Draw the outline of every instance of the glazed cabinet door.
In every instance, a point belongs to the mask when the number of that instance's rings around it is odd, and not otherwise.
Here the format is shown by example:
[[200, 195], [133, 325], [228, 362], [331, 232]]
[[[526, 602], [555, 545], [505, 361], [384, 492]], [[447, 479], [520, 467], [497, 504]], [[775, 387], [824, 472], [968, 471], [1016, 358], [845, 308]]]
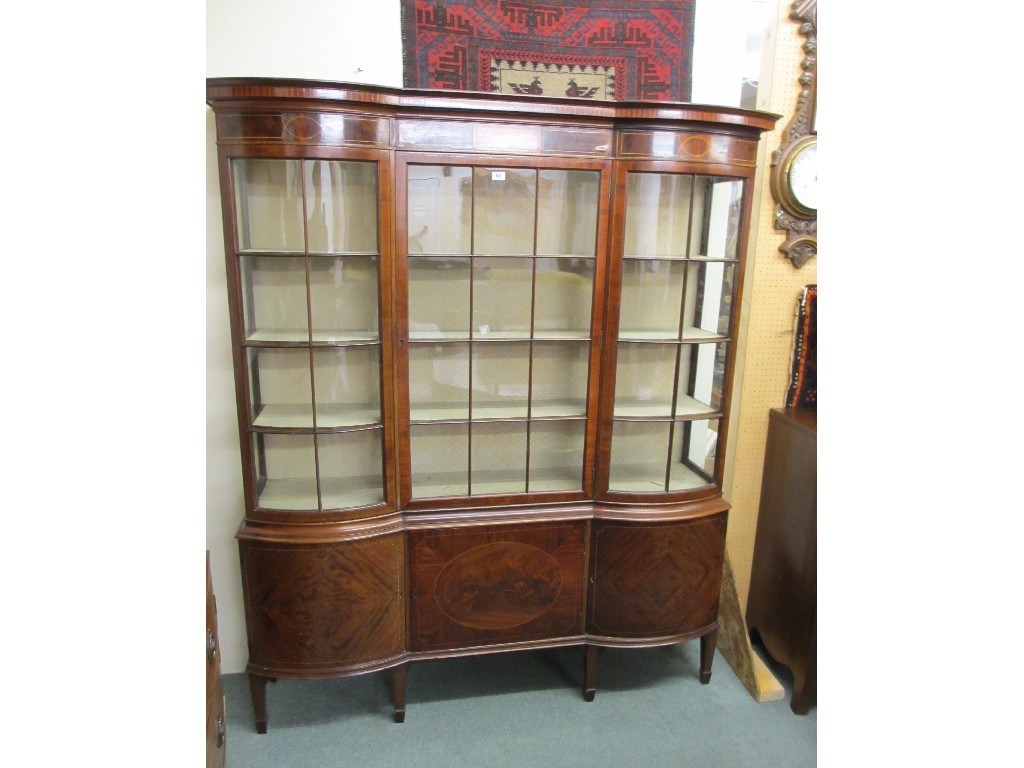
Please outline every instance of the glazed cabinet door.
[[389, 406], [390, 379], [388, 221], [382, 214], [382, 196], [389, 172], [385, 154], [348, 152], [344, 157], [231, 157], [227, 162], [232, 194], [235, 250], [228, 259], [237, 293], [238, 334], [241, 340], [236, 367], [244, 371], [240, 394], [243, 448], [252, 508], [258, 512], [350, 516], [394, 505], [394, 489], [385, 465], [392, 452]]
[[494, 159], [430, 156], [400, 153], [396, 172], [399, 194], [397, 219], [401, 426], [408, 429], [401, 439], [402, 503], [463, 497], [506, 500], [513, 496], [545, 494], [548, 500], [582, 498], [591, 491], [601, 323], [600, 297], [603, 283], [604, 217], [607, 206], [607, 164], [585, 161], [541, 167], [506, 157]]
[[617, 178], [617, 205], [622, 223], [613, 239], [611, 332], [615, 341], [607, 349], [607, 360], [615, 366], [604, 393], [603, 444], [607, 446], [607, 459], [599, 469], [599, 489], [624, 499], [637, 494], [668, 494], [708, 489], [719, 484], [727, 398], [741, 260], [746, 179], [678, 171], [661, 164], [624, 163]]

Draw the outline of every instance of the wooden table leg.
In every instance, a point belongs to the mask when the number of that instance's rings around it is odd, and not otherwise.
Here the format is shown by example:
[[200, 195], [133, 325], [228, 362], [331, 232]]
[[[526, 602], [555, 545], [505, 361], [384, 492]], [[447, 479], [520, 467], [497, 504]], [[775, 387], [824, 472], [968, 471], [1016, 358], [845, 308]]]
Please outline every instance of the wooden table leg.
[[584, 700], [590, 702], [594, 700], [596, 693], [597, 664], [599, 651], [599, 647], [594, 645], [587, 645], [585, 648], [585, 681]]
[[718, 630], [714, 630], [700, 637], [700, 668], [699, 677], [701, 684], [708, 684], [711, 678], [711, 669], [715, 650]]
[[394, 721], [397, 723], [403, 723], [405, 718], [406, 706], [406, 677], [408, 664], [404, 663], [392, 669], [392, 680], [394, 707]]
[[266, 677], [249, 672], [248, 676], [257, 733], [261, 734], [265, 734], [267, 730], [266, 686], [268, 681]]

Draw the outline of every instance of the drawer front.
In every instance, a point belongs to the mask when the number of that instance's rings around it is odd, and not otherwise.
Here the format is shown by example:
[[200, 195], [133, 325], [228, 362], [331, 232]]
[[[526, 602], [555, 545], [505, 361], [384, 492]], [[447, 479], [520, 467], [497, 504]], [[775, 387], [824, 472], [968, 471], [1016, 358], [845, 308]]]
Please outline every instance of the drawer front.
[[214, 695], [219, 695], [220, 685], [220, 653], [217, 617], [216, 602], [213, 589], [209, 558], [209, 553], [207, 553], [206, 574], [206, 634], [205, 639], [206, 671], [206, 687], [208, 707]]
[[401, 534], [322, 545], [241, 543], [242, 567], [251, 666], [280, 671], [308, 672], [323, 671], [370, 663], [392, 657], [404, 651], [404, 615], [402, 589], [404, 560]]
[[411, 612], [413, 651], [431, 651], [500, 643], [550, 639], [580, 635], [582, 627], [585, 522], [562, 523], [413, 532], [410, 536]]
[[206, 768], [221, 768], [225, 767], [226, 745], [226, 717], [225, 700], [218, 684], [216, 694], [208, 706], [207, 711], [206, 744]]
[[705, 628], [717, 621], [724, 556], [726, 517], [725, 512], [713, 516], [664, 524], [651, 524], [596, 521], [593, 530], [591, 565], [593, 579], [588, 616], [588, 633], [613, 637], [652, 638], [686, 634]]

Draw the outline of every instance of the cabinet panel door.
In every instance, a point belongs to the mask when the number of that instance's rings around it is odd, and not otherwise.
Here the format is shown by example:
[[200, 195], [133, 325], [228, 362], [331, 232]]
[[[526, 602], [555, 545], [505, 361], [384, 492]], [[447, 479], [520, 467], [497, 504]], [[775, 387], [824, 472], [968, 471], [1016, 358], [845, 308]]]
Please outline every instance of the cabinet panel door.
[[595, 521], [592, 537], [592, 587], [588, 616], [588, 633], [613, 637], [659, 637], [688, 634], [716, 623], [724, 557], [726, 517], [723, 513], [711, 517], [665, 524], [646, 524]]
[[404, 651], [404, 613], [402, 591], [404, 559], [401, 535], [393, 535], [328, 545], [241, 544], [243, 581], [250, 654], [249, 665], [271, 671], [329, 670], [387, 659]]
[[582, 628], [584, 522], [574, 522], [545, 525], [415, 532], [410, 535], [411, 629], [413, 651], [424, 651], [460, 648], [493, 643], [537, 640], [580, 635]]

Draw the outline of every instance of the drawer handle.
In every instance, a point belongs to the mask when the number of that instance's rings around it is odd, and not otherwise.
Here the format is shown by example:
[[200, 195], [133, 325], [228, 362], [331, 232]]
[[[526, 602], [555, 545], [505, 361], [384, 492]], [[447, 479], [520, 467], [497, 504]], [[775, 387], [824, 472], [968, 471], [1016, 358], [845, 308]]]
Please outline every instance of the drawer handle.
[[212, 629], [208, 629], [207, 638], [207, 653], [208, 661], [211, 665], [215, 662], [217, 650], [217, 642], [214, 633]]
[[216, 744], [217, 748], [223, 748], [225, 741], [226, 731], [224, 719], [224, 715], [218, 715], [217, 724], [217, 740]]

